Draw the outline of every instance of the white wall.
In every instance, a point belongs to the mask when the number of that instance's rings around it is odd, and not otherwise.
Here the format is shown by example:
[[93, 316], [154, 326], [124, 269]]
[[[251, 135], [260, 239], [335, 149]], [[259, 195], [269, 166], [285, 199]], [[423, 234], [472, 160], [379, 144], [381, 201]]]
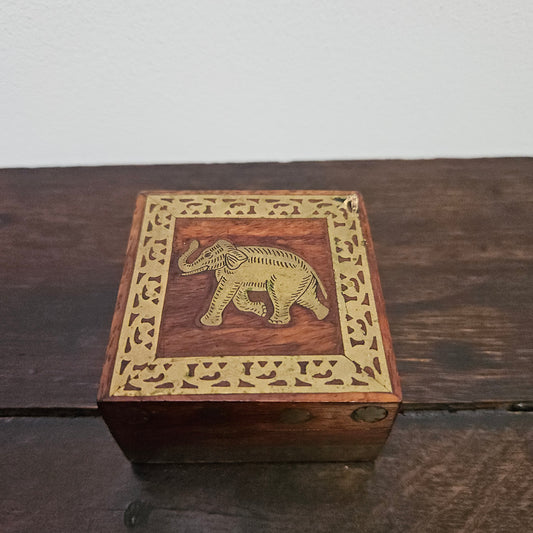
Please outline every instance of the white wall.
[[411, 158], [533, 155], [533, 1], [332, 0], [242, 1], [22, 0], [0, 0], [0, 166], [90, 165], [94, 164], [379, 158]]

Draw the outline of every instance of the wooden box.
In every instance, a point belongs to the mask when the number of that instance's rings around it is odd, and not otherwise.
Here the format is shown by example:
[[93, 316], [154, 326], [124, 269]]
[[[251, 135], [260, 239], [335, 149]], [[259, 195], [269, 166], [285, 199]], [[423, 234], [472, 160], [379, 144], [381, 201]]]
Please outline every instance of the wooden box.
[[324, 461], [368, 460], [375, 458], [387, 438], [402, 399], [364, 203], [357, 193], [334, 191], [153, 191], [139, 194], [98, 397], [103, 417], [126, 456], [133, 462]]

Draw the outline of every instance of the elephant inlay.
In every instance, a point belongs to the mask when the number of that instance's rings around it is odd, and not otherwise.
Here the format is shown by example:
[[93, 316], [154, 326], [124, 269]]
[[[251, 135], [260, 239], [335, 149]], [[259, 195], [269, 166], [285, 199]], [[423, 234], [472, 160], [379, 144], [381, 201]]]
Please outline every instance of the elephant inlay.
[[248, 291], [266, 291], [271, 299], [274, 310], [268, 321], [272, 324], [287, 324], [291, 321], [290, 308], [295, 303], [311, 310], [320, 321], [328, 315], [329, 308], [322, 304], [317, 297], [318, 286], [327, 300], [327, 296], [324, 286], [313, 268], [303, 259], [294, 253], [280, 248], [257, 246], [237, 246], [226, 240], [218, 240], [211, 246], [203, 250], [199, 257], [191, 263], [187, 262], [188, 258], [199, 248], [198, 240], [193, 240], [186, 251], [178, 258], [178, 265], [184, 276], [207, 271], [214, 271], [218, 283], [211, 300], [208, 311], [200, 318], [200, 322], [207, 326], [218, 326], [223, 322], [223, 310], [232, 300], [237, 310], [253, 313], [261, 317], [266, 317], [268, 307], [262, 302], [251, 301], [248, 296]]

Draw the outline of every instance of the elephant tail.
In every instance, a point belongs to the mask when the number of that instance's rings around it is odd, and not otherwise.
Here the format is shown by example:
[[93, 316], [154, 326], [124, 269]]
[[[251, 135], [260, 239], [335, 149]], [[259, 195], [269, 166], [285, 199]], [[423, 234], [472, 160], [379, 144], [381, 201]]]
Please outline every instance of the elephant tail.
[[328, 298], [326, 290], [322, 282], [315, 271], [310, 266], [311, 270], [311, 271], [319, 286], [325, 299], [327, 299]]

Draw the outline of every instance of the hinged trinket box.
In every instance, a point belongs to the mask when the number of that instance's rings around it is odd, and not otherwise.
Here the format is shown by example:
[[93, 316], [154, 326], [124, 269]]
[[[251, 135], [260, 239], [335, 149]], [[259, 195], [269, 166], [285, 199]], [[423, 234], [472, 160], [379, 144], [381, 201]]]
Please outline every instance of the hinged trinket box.
[[358, 193], [334, 191], [150, 191], [138, 197], [97, 403], [107, 424], [126, 456], [133, 462], [324, 461], [366, 460], [375, 458], [386, 439], [399, 408], [401, 393], [367, 218], [362, 199]]

